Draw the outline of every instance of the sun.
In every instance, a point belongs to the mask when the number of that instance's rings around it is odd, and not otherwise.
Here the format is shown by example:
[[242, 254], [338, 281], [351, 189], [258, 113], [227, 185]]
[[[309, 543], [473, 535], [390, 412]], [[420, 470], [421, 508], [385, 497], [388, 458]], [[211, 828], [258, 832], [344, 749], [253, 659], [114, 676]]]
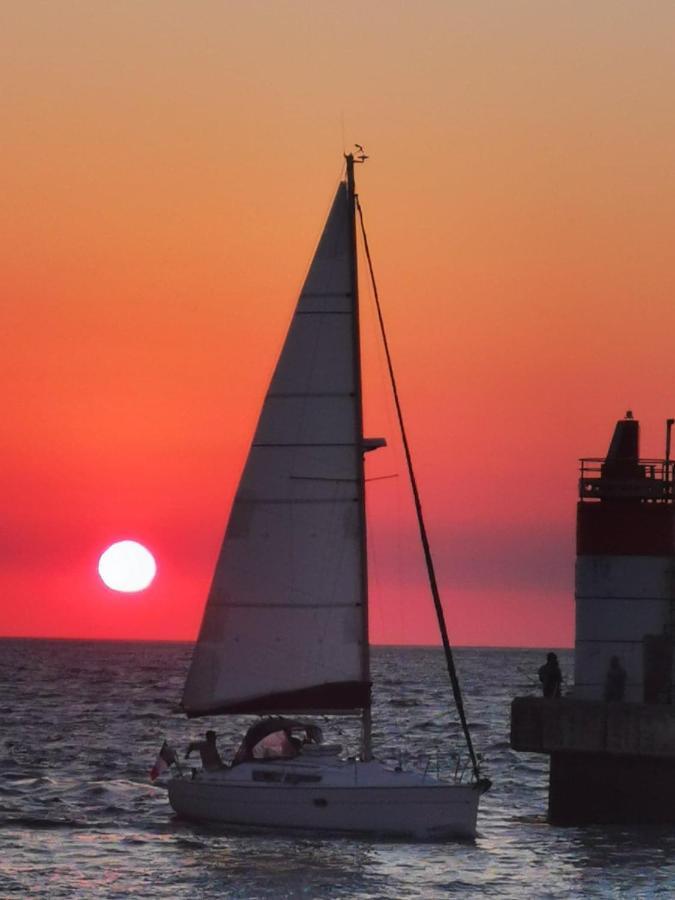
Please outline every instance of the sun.
[[112, 590], [120, 592], [131, 593], [144, 590], [151, 584], [156, 574], [157, 566], [154, 558], [148, 549], [138, 542], [130, 540], [124, 540], [111, 545], [101, 555], [98, 564], [98, 573], [105, 585]]

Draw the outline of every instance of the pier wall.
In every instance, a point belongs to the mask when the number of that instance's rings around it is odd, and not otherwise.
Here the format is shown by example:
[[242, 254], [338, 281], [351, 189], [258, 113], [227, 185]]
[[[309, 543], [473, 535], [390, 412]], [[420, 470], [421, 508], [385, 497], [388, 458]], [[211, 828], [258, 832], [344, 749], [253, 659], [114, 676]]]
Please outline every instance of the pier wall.
[[624, 824], [675, 824], [675, 759], [571, 753], [552, 753], [550, 763], [548, 819], [553, 825]]
[[549, 820], [554, 824], [566, 825], [596, 823], [675, 823], [675, 710], [672, 706], [635, 703], [610, 703], [572, 698], [554, 700], [532, 697], [520, 697], [513, 700], [511, 714], [511, 745], [515, 750], [550, 754], [551, 759], [549, 789]]

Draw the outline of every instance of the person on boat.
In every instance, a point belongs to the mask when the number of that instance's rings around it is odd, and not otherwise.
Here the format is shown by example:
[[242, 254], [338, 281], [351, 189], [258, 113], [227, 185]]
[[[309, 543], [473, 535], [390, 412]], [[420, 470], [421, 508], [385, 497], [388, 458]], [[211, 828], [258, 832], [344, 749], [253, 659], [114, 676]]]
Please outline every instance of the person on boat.
[[202, 767], [207, 771], [214, 771], [225, 767], [217, 749], [216, 742], [216, 733], [210, 729], [205, 735], [205, 740], [201, 741], [194, 741], [190, 743], [184, 757], [187, 759], [194, 750], [199, 751], [202, 763]]
[[617, 656], [611, 656], [610, 663], [606, 676], [604, 691], [604, 700], [607, 702], [619, 702], [624, 699], [626, 680], [626, 671], [622, 666]]
[[[233, 760], [233, 765], [254, 759], [293, 758], [300, 753], [305, 743], [320, 743], [322, 739], [321, 729], [311, 723], [277, 716], [263, 718], [248, 729]], [[293, 732], [300, 732], [303, 736], [299, 737]]]
[[546, 698], [559, 698], [561, 694], [562, 674], [558, 662], [557, 655], [553, 652], [548, 652], [546, 663], [539, 668], [538, 672], [538, 676], [542, 686], [543, 696]]

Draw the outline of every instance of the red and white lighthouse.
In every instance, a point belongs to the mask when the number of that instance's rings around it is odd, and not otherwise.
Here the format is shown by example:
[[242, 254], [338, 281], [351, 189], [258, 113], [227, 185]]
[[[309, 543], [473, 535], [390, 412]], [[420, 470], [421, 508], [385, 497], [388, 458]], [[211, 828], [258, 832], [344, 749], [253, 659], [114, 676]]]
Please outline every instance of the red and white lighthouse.
[[668, 419], [665, 459], [641, 459], [639, 451], [639, 422], [629, 413], [617, 424], [605, 459], [582, 459], [577, 510], [577, 553], [575, 587], [576, 616], [574, 697], [603, 700], [610, 660], [616, 656], [626, 673], [625, 701], [652, 703], [671, 703], [673, 680], [672, 666], [673, 628], [675, 624], [675, 513], [669, 441], [672, 422]]

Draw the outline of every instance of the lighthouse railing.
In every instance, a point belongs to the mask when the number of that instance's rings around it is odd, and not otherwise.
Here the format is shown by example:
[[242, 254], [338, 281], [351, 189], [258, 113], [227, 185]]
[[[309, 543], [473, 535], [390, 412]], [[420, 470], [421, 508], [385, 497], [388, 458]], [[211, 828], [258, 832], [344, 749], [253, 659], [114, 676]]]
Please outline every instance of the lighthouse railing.
[[635, 462], [629, 461], [625, 468], [615, 465], [610, 471], [606, 464], [606, 458], [580, 458], [579, 497], [581, 501], [616, 500], [638, 500], [651, 503], [673, 503], [674, 497], [673, 486], [675, 461], [664, 459], [641, 458]]

